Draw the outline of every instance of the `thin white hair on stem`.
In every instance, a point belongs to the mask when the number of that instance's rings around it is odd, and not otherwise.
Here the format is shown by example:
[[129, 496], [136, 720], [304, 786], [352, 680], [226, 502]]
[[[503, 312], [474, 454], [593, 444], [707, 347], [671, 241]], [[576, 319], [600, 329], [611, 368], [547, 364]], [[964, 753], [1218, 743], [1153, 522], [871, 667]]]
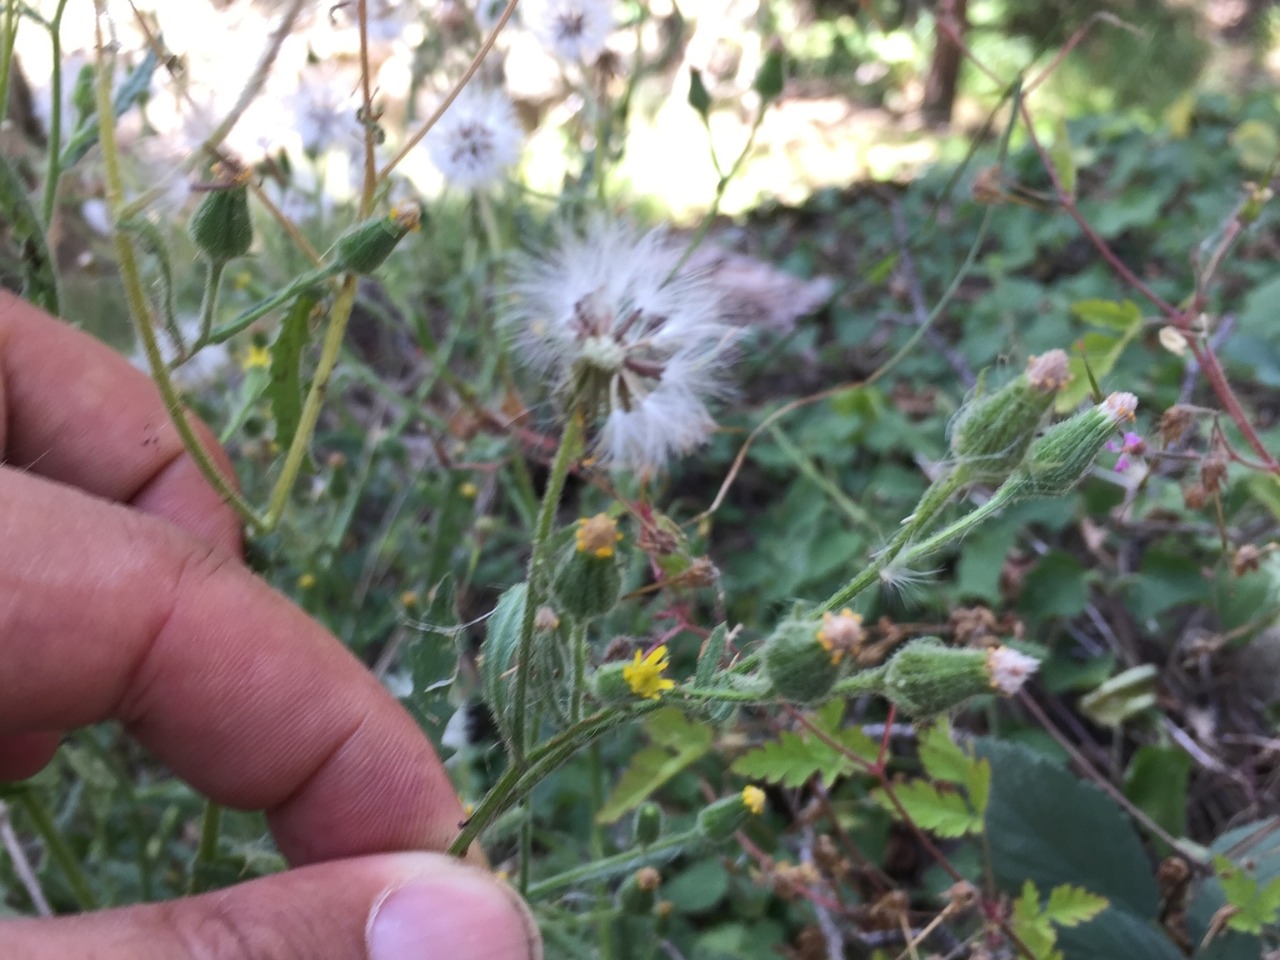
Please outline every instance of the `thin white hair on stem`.
[[930, 583], [939, 572], [937, 568], [926, 570], [917, 570], [900, 563], [892, 563], [879, 573], [879, 581], [882, 592], [892, 596], [900, 602], [917, 599], [926, 583]]

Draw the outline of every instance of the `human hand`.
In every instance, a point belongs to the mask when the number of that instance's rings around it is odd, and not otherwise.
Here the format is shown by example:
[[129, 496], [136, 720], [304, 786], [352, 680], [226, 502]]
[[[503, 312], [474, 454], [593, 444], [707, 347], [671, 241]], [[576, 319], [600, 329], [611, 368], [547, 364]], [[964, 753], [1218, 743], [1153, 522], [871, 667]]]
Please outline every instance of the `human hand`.
[[294, 960], [536, 960], [542, 953], [533, 921], [514, 893], [479, 868], [436, 853], [394, 851], [444, 850], [463, 813], [432, 748], [411, 719], [351, 654], [320, 626], [250, 573], [241, 561], [239, 525], [185, 454], [153, 384], [107, 347], [0, 290], [0, 718], [0, 783], [30, 776], [51, 760], [62, 731], [114, 717], [159, 760], [215, 801], [236, 808], [265, 810], [279, 848], [295, 869], [213, 894], [71, 917], [0, 922], [0, 954], [7, 960]]

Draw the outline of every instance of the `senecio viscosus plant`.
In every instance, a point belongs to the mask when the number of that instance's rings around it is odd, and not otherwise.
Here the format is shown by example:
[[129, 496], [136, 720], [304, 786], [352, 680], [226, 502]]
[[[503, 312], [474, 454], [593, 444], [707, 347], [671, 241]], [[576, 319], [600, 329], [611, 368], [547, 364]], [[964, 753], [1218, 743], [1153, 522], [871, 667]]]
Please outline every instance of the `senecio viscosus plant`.
[[[917, 720], [941, 715], [981, 693], [1015, 694], [1039, 664], [1035, 658], [1005, 645], [983, 650], [952, 647], [935, 637], [912, 638], [880, 663], [865, 642], [861, 616], [851, 609], [864, 591], [955, 542], [997, 512], [1021, 499], [1065, 495], [1090, 472], [1097, 456], [1120, 426], [1134, 418], [1136, 397], [1118, 392], [1068, 418], [1045, 426], [1058, 393], [1072, 378], [1062, 349], [1031, 358], [1024, 371], [999, 389], [975, 391], [951, 424], [949, 462], [890, 541], [851, 580], [823, 603], [799, 603], [751, 650], [739, 655], [729, 645], [741, 632], [725, 623], [690, 634], [704, 636], [692, 675], [673, 678], [668, 643], [689, 624], [629, 644], [611, 636], [603, 625], [623, 599], [628, 549], [618, 521], [630, 514], [640, 520], [636, 543], [660, 581], [699, 576], [698, 561], [680, 560], [681, 534], [644, 499], [556, 528], [556, 511], [570, 471], [610, 470], [639, 483], [708, 439], [716, 427], [707, 405], [723, 393], [739, 330], [725, 321], [715, 289], [703, 276], [683, 269], [685, 251], [669, 236], [595, 218], [579, 232], [565, 229], [553, 249], [514, 268], [506, 323], [518, 358], [551, 393], [560, 435], [537, 520], [526, 579], [505, 591], [488, 621], [481, 662], [484, 695], [508, 753], [508, 767], [475, 808], [454, 848], [460, 851], [558, 765], [613, 727], [669, 703], [714, 722], [726, 722], [736, 706], [784, 702], [807, 707], [835, 698], [872, 694], [886, 698], [900, 714]], [[671, 853], [727, 838], [765, 803], [762, 791], [751, 786], [706, 808], [689, 831], [637, 841], [644, 850]], [[636, 853], [626, 852], [571, 872], [578, 880], [627, 875], [623, 887], [643, 885]], [[994, 491], [984, 503], [939, 529], [941, 513], [962, 492], [978, 484]], [[540, 880], [531, 892], [564, 888], [564, 884]]]

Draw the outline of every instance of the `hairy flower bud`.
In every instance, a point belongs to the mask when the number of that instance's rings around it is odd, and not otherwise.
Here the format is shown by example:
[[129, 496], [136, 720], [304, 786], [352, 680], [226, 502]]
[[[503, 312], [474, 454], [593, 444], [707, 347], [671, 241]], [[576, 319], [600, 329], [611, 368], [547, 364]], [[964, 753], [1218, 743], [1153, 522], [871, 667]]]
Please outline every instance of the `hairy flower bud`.
[[615, 547], [622, 537], [613, 519], [602, 513], [591, 518], [578, 520], [574, 541], [563, 553], [554, 575], [553, 591], [562, 611], [581, 622], [586, 622], [610, 612], [616, 604], [621, 591], [622, 579]]
[[1020, 469], [1010, 480], [1011, 492], [1019, 496], [1062, 496], [1069, 492], [1088, 474], [1101, 450], [1120, 424], [1133, 420], [1137, 401], [1132, 393], [1112, 393], [1101, 403], [1053, 426], [1032, 444]]
[[661, 884], [661, 875], [654, 867], [642, 867], [626, 878], [618, 889], [617, 902], [623, 912], [636, 916], [642, 916], [651, 913], [656, 902], [656, 892]]
[[948, 647], [935, 637], [924, 637], [907, 644], [889, 661], [883, 679], [883, 694], [907, 715], [917, 718], [925, 718], [949, 711], [974, 696], [995, 691], [1010, 695], [1016, 692], [1039, 665], [1035, 659], [1003, 646], [988, 651]]
[[249, 172], [232, 163], [220, 163], [214, 166], [215, 185], [206, 191], [190, 221], [189, 230], [191, 238], [204, 257], [212, 263], [223, 264], [248, 252], [252, 243], [253, 229], [248, 203], [248, 188]]
[[829, 693], [837, 675], [837, 669], [833, 662], [833, 652], [821, 641], [822, 621], [790, 619], [782, 621], [766, 641], [763, 649], [764, 671], [776, 695], [786, 700], [798, 703], [811, 703], [821, 700]]
[[967, 481], [1002, 481], [1022, 460], [1041, 422], [1051, 406], [1058, 391], [1071, 380], [1065, 351], [1056, 349], [1030, 359], [1025, 372], [995, 392], [975, 398], [960, 411], [952, 427], [951, 448], [966, 474]]
[[419, 229], [421, 211], [415, 206], [394, 209], [390, 216], [375, 218], [358, 224], [340, 238], [335, 246], [335, 262], [340, 270], [369, 276], [383, 263], [407, 233]]
[[696, 820], [696, 829], [705, 838], [714, 842], [720, 842], [730, 839], [736, 831], [742, 827], [755, 812], [753, 802], [743, 794], [723, 798], [702, 809], [698, 814]]
[[637, 811], [635, 819], [634, 837], [637, 844], [643, 846], [647, 846], [655, 842], [661, 835], [663, 819], [661, 809], [653, 801], [645, 801]]

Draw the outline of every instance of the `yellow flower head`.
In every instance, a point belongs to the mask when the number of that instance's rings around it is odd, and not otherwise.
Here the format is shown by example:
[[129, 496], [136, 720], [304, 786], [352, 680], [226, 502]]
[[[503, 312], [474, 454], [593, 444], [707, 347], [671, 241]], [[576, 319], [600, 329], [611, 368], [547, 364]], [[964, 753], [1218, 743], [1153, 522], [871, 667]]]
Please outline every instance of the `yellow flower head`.
[[658, 699], [664, 691], [674, 688], [675, 682], [663, 677], [662, 673], [670, 666], [667, 645], [659, 645], [646, 656], [639, 651], [636, 652], [634, 662], [624, 667], [623, 677], [635, 695], [648, 699]]
[[316, 582], [316, 578], [315, 574], [308, 572], [298, 576], [297, 584], [300, 589], [306, 590], [312, 588]]
[[754, 815], [758, 815], [762, 813], [764, 809], [766, 800], [766, 796], [763, 790], [753, 785], [749, 785], [742, 790], [742, 801], [745, 807]]
[[467, 481], [461, 484], [459, 488], [459, 492], [464, 498], [473, 499], [478, 495], [478, 489], [474, 483]]
[[247, 371], [259, 368], [269, 368], [271, 361], [271, 355], [268, 347], [259, 345], [251, 345], [241, 362], [242, 368]]
[[822, 626], [817, 630], [816, 636], [819, 644], [831, 654], [831, 664], [837, 665], [845, 654], [855, 655], [860, 649], [864, 634], [861, 615], [854, 613], [849, 608], [844, 608], [838, 614], [824, 613]]
[[587, 553], [599, 559], [607, 559], [613, 556], [615, 544], [622, 539], [622, 534], [617, 529], [617, 523], [604, 513], [600, 513], [589, 519], [578, 519], [578, 529], [576, 533], [576, 548], [579, 553]]

